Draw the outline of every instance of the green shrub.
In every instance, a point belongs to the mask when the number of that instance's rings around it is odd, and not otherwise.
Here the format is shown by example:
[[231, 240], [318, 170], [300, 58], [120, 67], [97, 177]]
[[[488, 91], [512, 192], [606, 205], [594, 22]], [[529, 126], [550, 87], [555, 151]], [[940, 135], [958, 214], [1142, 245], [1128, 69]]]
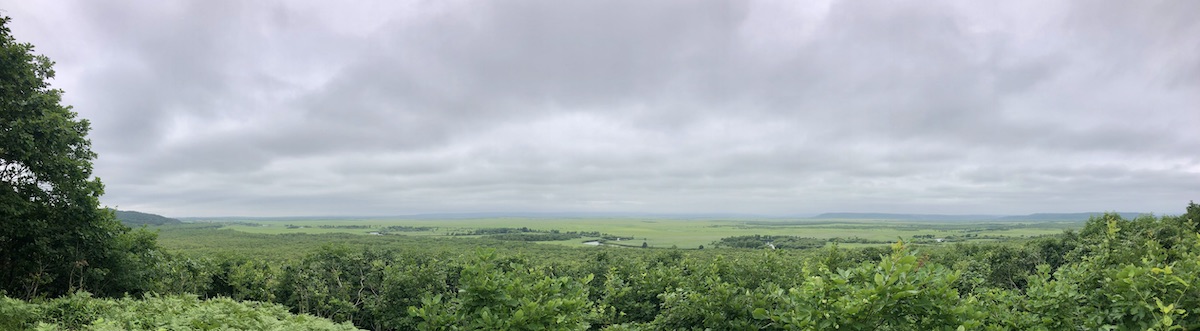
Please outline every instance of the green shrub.
[[451, 296], [435, 295], [423, 297], [421, 306], [410, 308], [411, 314], [421, 319], [418, 330], [587, 330], [596, 313], [592, 302], [588, 300], [588, 288], [586, 284], [592, 280], [591, 275], [578, 280], [567, 277], [546, 276], [545, 270], [497, 261], [493, 251], [480, 252], [478, 259], [463, 269], [458, 292]]
[[248, 301], [240, 302], [225, 298], [202, 300], [192, 295], [148, 296], [142, 299], [98, 299], [85, 292], [78, 293], [39, 303], [31, 303], [8, 298], [0, 298], [0, 327], [6, 330], [243, 330], [359, 330], [348, 323], [337, 324], [326, 319], [305, 315], [294, 315], [281, 305]]

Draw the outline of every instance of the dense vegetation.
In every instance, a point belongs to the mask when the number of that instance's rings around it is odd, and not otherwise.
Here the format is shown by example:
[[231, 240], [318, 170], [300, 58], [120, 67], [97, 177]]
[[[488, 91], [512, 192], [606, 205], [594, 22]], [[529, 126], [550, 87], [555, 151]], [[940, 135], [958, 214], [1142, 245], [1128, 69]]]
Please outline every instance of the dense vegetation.
[[1092, 218], [1080, 231], [1019, 241], [921, 246], [905, 242], [855, 249], [828, 247], [803, 250], [723, 249], [690, 250], [607, 247], [573, 248], [474, 238], [458, 239], [338, 234], [310, 235], [247, 234], [200, 225], [162, 228], [163, 244], [175, 253], [161, 254], [154, 280], [144, 291], [165, 294], [181, 293], [279, 303], [298, 313], [320, 316], [374, 330], [537, 329], [677, 330], [810, 329], [900, 330], [921, 329], [1059, 330], [1064, 329], [1193, 329], [1200, 326], [1200, 269], [1199, 205], [1189, 204], [1187, 215], [1126, 219], [1113, 213]]
[[[1200, 269], [1199, 205], [1189, 204], [1187, 215], [1128, 219], [1112, 214], [1092, 218], [1080, 231], [1019, 241], [921, 246], [903, 242], [887, 246], [852, 249], [828, 247], [803, 250], [723, 249], [690, 250], [607, 247], [573, 248], [474, 238], [457, 239], [339, 234], [309, 235], [272, 235], [240, 233], [205, 224], [162, 227], [162, 242], [171, 252], [157, 252], [141, 292], [152, 293], [151, 300], [195, 300], [186, 294], [215, 299], [222, 308], [234, 300], [277, 303], [295, 313], [319, 316], [373, 330], [536, 329], [677, 330], [812, 329], [895, 330], [928, 329], [1043, 330], [1080, 329], [1193, 329], [1200, 326]], [[24, 303], [10, 300], [0, 311], [27, 311], [9, 323], [53, 323], [78, 325], [127, 322], [102, 312], [67, 321], [43, 308], [32, 313], [29, 307], [51, 307], [55, 303]], [[188, 321], [189, 312], [154, 320]], [[112, 307], [119, 301], [128, 306], [139, 300], [122, 299], [97, 305]]]
[[85, 292], [78, 292], [72, 295], [37, 303], [31, 303], [8, 298], [0, 298], [0, 329], [9, 330], [35, 329], [42, 330], [173, 330], [203, 330], [224, 329], [247, 330], [359, 330], [348, 323], [335, 324], [326, 319], [305, 315], [292, 315], [285, 307], [275, 304], [245, 301], [239, 302], [226, 298], [202, 300], [193, 295], [149, 296], [143, 299], [98, 299]]

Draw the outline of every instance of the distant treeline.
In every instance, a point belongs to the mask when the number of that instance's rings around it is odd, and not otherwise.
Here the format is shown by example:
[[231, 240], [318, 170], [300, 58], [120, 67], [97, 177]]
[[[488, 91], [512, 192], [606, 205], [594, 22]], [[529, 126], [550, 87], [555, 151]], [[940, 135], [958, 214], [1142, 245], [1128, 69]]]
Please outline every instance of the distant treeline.
[[[378, 232], [382, 233], [389, 232], [413, 232], [432, 231], [437, 229], [436, 227], [420, 226], [393, 226], [371, 225], [356, 224], [348, 225], [341, 225], [325, 224], [316, 226], [325, 229], [378, 229]], [[289, 227], [296, 227], [293, 225], [289, 225]]]
[[[766, 248], [779, 249], [808, 249], [824, 247], [828, 243], [848, 243], [871, 244], [889, 244], [894, 242], [890, 241], [852, 237], [815, 238], [785, 235], [749, 235], [723, 238], [713, 244], [717, 247], [741, 248], [760, 249]], [[928, 241], [933, 242], [932, 236]], [[919, 239], [914, 240], [924, 242]]]
[[[817, 238], [783, 235], [746, 235], [722, 238], [712, 244], [716, 247], [762, 249], [766, 248], [777, 249], [809, 249], [822, 247], [829, 243], [884, 244], [889, 244], [893, 241], [852, 237]], [[938, 237], [932, 234], [913, 235], [909, 242], [919, 244], [928, 244], [962, 242], [970, 240], [994, 240], [998, 241], [1013, 240], [1010, 236], [987, 235], [981, 235], [974, 233], [965, 233]], [[1044, 237], [1042, 236], [1034, 236], [1029, 238]]]
[[825, 246], [827, 240], [815, 238], [783, 235], [748, 235], [723, 238], [713, 244], [717, 247], [750, 248], [800, 249], [818, 248]]
[[548, 230], [531, 229], [527, 227], [514, 228], [505, 227], [501, 228], [485, 228], [462, 230], [445, 233], [450, 236], [482, 236], [485, 238], [510, 241], [556, 241], [583, 238], [584, 237], [598, 237], [604, 240], [630, 240], [634, 237], [622, 237], [596, 231], [561, 231], [556, 229]]
[[574, 239], [583, 237], [579, 233], [571, 232], [566, 233], [561, 232], [557, 233], [511, 233], [497, 234], [485, 236], [485, 238], [513, 241], [554, 241]]
[[371, 225], [319, 225], [318, 228], [331, 229], [369, 229], [375, 227]]
[[[871, 220], [899, 220], [922, 221], [987, 221], [991, 220], [1002, 221], [1024, 221], [1035, 220], [1046, 221], [1050, 220], [1063, 221], [1085, 221], [1093, 217], [1105, 215], [1106, 213], [1098, 212], [1066, 213], [1039, 213], [1024, 215], [965, 215], [943, 214], [907, 214], [885, 213], [856, 213], [838, 212], [836, 213], [822, 213], [810, 219], [848, 219]], [[1119, 215], [1125, 218], [1135, 218], [1145, 213], [1137, 212], [1121, 212], [1119, 213], [1107, 213]]]
[[388, 226], [379, 229], [378, 233], [384, 234], [392, 232], [416, 232], [433, 231], [438, 229], [434, 227], [422, 226]]

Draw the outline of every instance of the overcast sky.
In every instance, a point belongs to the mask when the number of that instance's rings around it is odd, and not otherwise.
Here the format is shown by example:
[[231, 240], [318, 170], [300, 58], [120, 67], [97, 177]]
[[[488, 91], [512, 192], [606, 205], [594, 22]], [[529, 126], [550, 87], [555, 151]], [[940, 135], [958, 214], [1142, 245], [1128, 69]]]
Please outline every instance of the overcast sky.
[[836, 1], [30, 1], [0, 0], [0, 14], [10, 16], [14, 36], [57, 62], [54, 86], [65, 90], [64, 101], [91, 122], [96, 174], [106, 183], [105, 205], [175, 216], [391, 215], [439, 212], [607, 212], [809, 214], [830, 211], [1003, 214], [1042, 212], [1132, 211], [1180, 214], [1189, 200], [1200, 200], [1200, 1]]

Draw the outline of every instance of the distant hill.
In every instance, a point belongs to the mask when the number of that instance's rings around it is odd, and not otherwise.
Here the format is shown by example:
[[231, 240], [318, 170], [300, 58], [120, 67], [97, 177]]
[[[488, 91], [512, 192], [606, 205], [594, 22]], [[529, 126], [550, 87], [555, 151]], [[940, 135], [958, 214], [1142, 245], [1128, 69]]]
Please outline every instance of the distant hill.
[[[1103, 215], [1105, 213], [1099, 212], [1067, 213], [1038, 213], [1026, 215], [964, 215], [942, 214], [904, 214], [882, 213], [826, 213], [811, 217], [815, 219], [852, 219], [875, 220], [902, 220], [925, 221], [987, 221], [991, 220], [1000, 221], [1083, 221], [1095, 216]], [[1117, 214], [1126, 219], [1131, 219], [1143, 214], [1135, 212], [1122, 212]]]
[[117, 219], [128, 226], [154, 225], [177, 224], [181, 223], [179, 219], [170, 218], [159, 215], [134, 211], [130, 211], [114, 210]]
[[[1000, 220], [1086, 220], [1094, 216], [1099, 216], [1105, 214], [1101, 212], [1085, 212], [1083, 213], [1038, 213], [1026, 215], [1007, 216], [997, 219]], [[1144, 213], [1130, 212], [1119, 212], [1118, 214], [1125, 219], [1133, 219]]]
[[957, 215], [935, 214], [905, 214], [883, 213], [857, 213], [840, 212], [836, 213], [823, 213], [811, 218], [818, 219], [852, 219], [875, 220], [914, 220], [937, 221], [964, 221], [993, 220], [1005, 216], [997, 215]]

